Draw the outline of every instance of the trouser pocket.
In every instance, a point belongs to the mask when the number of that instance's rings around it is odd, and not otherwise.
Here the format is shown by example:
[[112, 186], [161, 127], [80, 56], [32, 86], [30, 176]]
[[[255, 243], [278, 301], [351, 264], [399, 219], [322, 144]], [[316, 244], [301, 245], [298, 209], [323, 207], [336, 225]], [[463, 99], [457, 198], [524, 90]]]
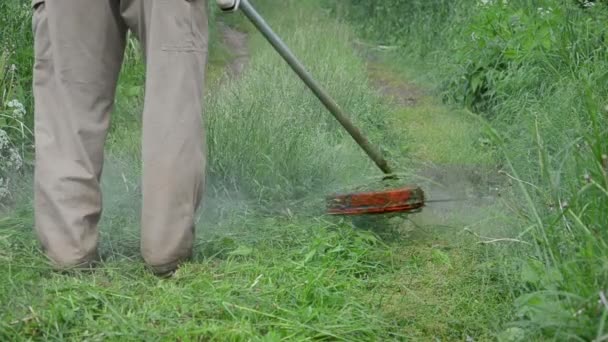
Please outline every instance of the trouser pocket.
[[206, 49], [206, 39], [202, 25], [206, 25], [205, 9], [204, 7], [205, 1], [201, 0], [158, 0], [156, 4], [155, 14], [153, 18], [156, 22], [152, 24], [157, 26], [158, 30], [161, 49], [165, 51], [202, 51]]

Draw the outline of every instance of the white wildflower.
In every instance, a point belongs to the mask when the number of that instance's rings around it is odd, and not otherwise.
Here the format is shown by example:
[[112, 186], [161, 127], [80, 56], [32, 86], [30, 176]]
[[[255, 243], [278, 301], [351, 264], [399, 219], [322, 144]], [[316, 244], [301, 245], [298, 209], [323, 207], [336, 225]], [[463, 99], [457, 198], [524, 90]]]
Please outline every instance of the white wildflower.
[[8, 186], [8, 180], [3, 179], [5, 178], [0, 177], [0, 200], [7, 197], [9, 195]]
[[506, 5], [508, 4], [508, 0], [479, 0], [479, 1], [476, 6], [485, 7], [491, 6], [497, 4]]
[[542, 17], [546, 16], [551, 14], [553, 10], [552, 9], [551, 7], [547, 8], [540, 7], [536, 9], [538, 10], [537, 11], [540, 15]]
[[5, 130], [0, 129], [0, 152], [6, 148], [10, 145], [10, 141], [8, 135]]
[[20, 170], [23, 165], [23, 162], [21, 157], [17, 150], [18, 149], [12, 148], [9, 151], [9, 163], [13, 168], [15, 170]]
[[7, 107], [13, 109], [13, 116], [17, 119], [22, 120], [26, 113], [25, 106], [20, 102], [16, 99], [15, 99], [13, 100], [12, 100], [7, 103]]
[[583, 4], [584, 7], [587, 8], [595, 6], [595, 2], [587, 1], [586, 0]]
[[4, 130], [0, 129], [0, 171], [17, 170], [21, 169], [23, 165], [23, 160], [17, 149], [10, 146], [10, 141], [8, 135]]

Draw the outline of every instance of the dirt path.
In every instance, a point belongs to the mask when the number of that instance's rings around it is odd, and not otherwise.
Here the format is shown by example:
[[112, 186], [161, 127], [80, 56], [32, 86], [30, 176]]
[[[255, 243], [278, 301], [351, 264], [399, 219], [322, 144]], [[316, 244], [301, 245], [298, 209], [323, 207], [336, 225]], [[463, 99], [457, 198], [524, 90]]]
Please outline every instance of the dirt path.
[[370, 76], [370, 81], [380, 94], [381, 94], [398, 106], [403, 107], [415, 106], [419, 103], [424, 95], [423, 90], [413, 84], [411, 84], [399, 79], [390, 79], [387, 77], [383, 77], [384, 69], [376, 63], [370, 61], [368, 64], [368, 73]]
[[[478, 232], [486, 232], [490, 234], [500, 234], [488, 224], [489, 217], [501, 216], [500, 201], [500, 191], [505, 186], [503, 177], [497, 172], [495, 165], [484, 165], [477, 160], [478, 151], [474, 148], [464, 151], [462, 157], [449, 156], [452, 150], [458, 150], [459, 146], [477, 145], [476, 134], [480, 131], [471, 120], [452, 112], [435, 99], [432, 94], [421, 87], [406, 80], [377, 57], [378, 52], [365, 47], [357, 46], [357, 51], [365, 56], [368, 63], [369, 80], [376, 90], [394, 106], [395, 120], [403, 131], [403, 139], [410, 139], [408, 146], [411, 150], [416, 183], [422, 187], [426, 194], [428, 200], [436, 200], [453, 199], [454, 201], [429, 204], [422, 213], [412, 216], [412, 221], [418, 225], [454, 227], [460, 230], [477, 226], [479, 222], [485, 222]], [[452, 134], [460, 129], [463, 134]], [[479, 155], [485, 153], [480, 147]], [[445, 147], [436, 147], [442, 143]]]

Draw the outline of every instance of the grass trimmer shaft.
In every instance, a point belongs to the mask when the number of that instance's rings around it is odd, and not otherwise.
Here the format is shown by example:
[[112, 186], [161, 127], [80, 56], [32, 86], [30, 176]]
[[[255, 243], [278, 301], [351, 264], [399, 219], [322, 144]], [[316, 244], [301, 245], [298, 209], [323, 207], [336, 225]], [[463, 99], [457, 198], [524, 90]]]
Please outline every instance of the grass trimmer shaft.
[[[302, 64], [254, 8], [248, 0], [216, 0], [220, 8], [225, 11], [235, 11], [240, 9], [275, 49], [279, 54], [310, 89], [376, 165], [388, 178], [396, 179], [391, 168], [381, 154], [349, 119], [345, 112], [312, 77]], [[347, 215], [373, 213], [402, 212], [411, 212], [424, 206], [424, 195], [421, 189], [417, 187], [407, 187], [399, 189], [339, 195], [333, 195], [328, 198], [327, 204], [329, 213], [334, 215], [341, 214]]]

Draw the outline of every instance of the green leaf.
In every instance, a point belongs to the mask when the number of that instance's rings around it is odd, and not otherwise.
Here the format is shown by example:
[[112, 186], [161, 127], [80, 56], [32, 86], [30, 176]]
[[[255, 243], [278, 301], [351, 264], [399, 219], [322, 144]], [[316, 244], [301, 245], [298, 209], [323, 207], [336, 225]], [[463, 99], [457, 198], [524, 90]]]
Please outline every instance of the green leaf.
[[335, 247], [328, 252], [330, 253], [338, 253], [343, 251], [346, 249], [341, 245], [339, 245]]
[[503, 56], [506, 58], [510, 60], [516, 60], [518, 56], [518, 52], [516, 49], [512, 48], [508, 48], [504, 50]]
[[542, 278], [541, 279], [541, 283], [542, 285], [545, 289], [556, 290], [560, 287], [559, 286], [563, 281], [563, 277], [561, 273], [557, 268], [553, 267], [546, 270]]
[[501, 342], [517, 342], [524, 341], [526, 337], [526, 334], [524, 330], [520, 328], [516, 327], [512, 327], [505, 330], [499, 334], [498, 339]]
[[229, 253], [228, 254], [232, 256], [248, 256], [252, 254], [253, 253], [253, 249], [250, 247], [242, 245], [241, 245], [236, 249], [234, 250]]
[[535, 285], [539, 285], [542, 278], [542, 273], [541, 275], [543, 265], [539, 261], [535, 260], [529, 260], [528, 262], [523, 264], [521, 271], [521, 281]]
[[306, 255], [305, 260], [304, 258], [304, 263], [306, 263], [310, 261], [316, 254], [316, 250], [313, 250], [309, 251]]
[[372, 234], [368, 232], [360, 232], [359, 234], [358, 232], [358, 236], [361, 240], [366, 242], [372, 245], [376, 244], [378, 241], [377, 237]]
[[541, 45], [546, 49], [550, 49], [552, 44], [551, 37], [551, 31], [550, 27], [546, 26], [542, 27], [538, 33], [538, 36], [540, 40]]
[[438, 249], [433, 249], [432, 252], [432, 259], [433, 263], [443, 265], [450, 265], [450, 258], [448, 254]]
[[471, 83], [470, 87], [473, 92], [474, 92], [479, 89], [483, 82], [482, 80], [482, 76], [479, 74], [474, 74], [471, 79]]
[[130, 86], [126, 91], [126, 95], [129, 97], [135, 97], [140, 95], [142, 90], [142, 87], [140, 86]]

